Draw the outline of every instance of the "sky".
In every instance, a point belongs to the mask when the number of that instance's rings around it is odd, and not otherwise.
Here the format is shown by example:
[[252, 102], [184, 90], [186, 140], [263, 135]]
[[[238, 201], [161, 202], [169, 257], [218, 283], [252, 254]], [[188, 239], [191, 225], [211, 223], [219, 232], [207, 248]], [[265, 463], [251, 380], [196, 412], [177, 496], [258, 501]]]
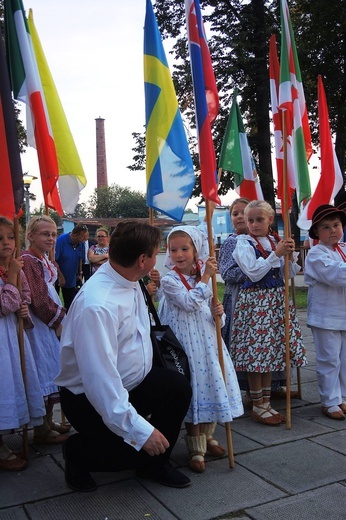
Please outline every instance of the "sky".
[[[132, 172], [126, 167], [132, 163], [134, 142], [131, 133], [144, 131], [145, 117], [143, 67], [143, 33], [146, 0], [85, 0], [78, 2], [67, 0], [22, 0], [27, 14], [32, 9], [36, 28], [84, 168], [88, 184], [81, 193], [80, 202], [86, 202], [96, 187], [96, 117], [105, 118], [105, 131], [108, 181], [109, 185], [114, 183], [145, 193], [146, 189], [145, 172]], [[39, 177], [39, 171], [36, 150], [29, 147], [22, 157], [23, 172]], [[37, 201], [32, 204], [34, 209], [43, 202], [41, 184], [39, 180], [32, 182], [30, 191], [36, 195]], [[222, 200], [222, 204], [229, 204], [238, 196], [231, 190]], [[198, 199], [192, 199], [187, 206], [195, 211]], [[25, 109], [23, 104], [23, 119], [25, 124]], [[168, 49], [164, 50], [169, 61]]]
[[[145, 0], [130, 0], [126, 2], [119, 0], [83, 0], [83, 2], [74, 2], [70, 0], [22, 0], [26, 14], [32, 8], [37, 31], [83, 165], [87, 180], [87, 186], [82, 192], [80, 200], [86, 201], [96, 186], [96, 118], [101, 117], [105, 119], [105, 131], [108, 179], [109, 184], [116, 183], [144, 193], [146, 188], [145, 172], [132, 172], [126, 168], [132, 161], [134, 142], [131, 133], [144, 131], [145, 117], [143, 67], [143, 32], [145, 13]], [[36, 150], [30, 148], [22, 156], [23, 171], [39, 178], [39, 172]], [[42, 200], [40, 180], [33, 182], [30, 189], [37, 197], [37, 207]]]

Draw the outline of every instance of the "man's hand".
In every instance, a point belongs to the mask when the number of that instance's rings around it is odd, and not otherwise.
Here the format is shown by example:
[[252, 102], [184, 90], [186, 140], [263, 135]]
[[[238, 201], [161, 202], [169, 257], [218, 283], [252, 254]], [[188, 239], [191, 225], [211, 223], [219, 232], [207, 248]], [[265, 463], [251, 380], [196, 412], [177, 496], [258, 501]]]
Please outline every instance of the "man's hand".
[[169, 443], [166, 438], [162, 435], [160, 431], [155, 428], [151, 435], [143, 446], [143, 449], [151, 456], [159, 455], [165, 453], [166, 449], [169, 447]]

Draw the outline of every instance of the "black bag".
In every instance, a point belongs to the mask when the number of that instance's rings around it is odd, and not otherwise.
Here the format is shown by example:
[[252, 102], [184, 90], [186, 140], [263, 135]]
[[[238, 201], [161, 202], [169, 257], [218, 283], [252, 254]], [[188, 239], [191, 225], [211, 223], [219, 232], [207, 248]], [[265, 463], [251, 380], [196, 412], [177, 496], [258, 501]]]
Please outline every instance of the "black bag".
[[174, 333], [168, 325], [162, 325], [159, 318], [152, 300], [145, 287], [144, 283], [140, 279], [140, 284], [149, 310], [155, 322], [155, 325], [151, 325], [151, 338], [153, 349], [153, 365], [166, 368], [177, 372], [184, 376], [190, 381], [190, 370], [187, 356], [183, 348]]

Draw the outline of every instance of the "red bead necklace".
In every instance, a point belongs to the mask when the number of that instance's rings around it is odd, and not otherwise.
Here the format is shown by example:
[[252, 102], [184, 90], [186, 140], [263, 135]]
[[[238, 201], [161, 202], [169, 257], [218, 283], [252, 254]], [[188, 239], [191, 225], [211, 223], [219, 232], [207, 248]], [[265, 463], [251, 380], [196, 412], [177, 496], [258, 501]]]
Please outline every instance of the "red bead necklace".
[[[250, 233], [250, 235], [256, 242], [256, 246], [258, 250], [263, 258], [266, 258], [271, 254], [266, 251], [265, 250], [260, 242], [257, 237]], [[268, 233], [266, 236], [266, 237], [269, 241], [271, 246], [272, 251], [275, 251], [276, 249], [276, 244], [272, 240]]]

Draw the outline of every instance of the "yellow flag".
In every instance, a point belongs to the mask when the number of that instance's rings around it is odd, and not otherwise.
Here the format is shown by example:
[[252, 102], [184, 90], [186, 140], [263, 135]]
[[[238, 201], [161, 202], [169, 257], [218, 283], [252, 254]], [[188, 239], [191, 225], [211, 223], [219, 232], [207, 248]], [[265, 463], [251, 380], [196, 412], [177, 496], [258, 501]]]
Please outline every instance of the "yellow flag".
[[34, 24], [32, 9], [29, 9], [28, 25], [42, 85], [45, 99], [53, 134], [58, 159], [59, 173], [59, 189], [63, 210], [69, 213], [73, 213], [78, 201], [80, 192], [85, 186], [87, 182], [74, 140], [57, 91]]

